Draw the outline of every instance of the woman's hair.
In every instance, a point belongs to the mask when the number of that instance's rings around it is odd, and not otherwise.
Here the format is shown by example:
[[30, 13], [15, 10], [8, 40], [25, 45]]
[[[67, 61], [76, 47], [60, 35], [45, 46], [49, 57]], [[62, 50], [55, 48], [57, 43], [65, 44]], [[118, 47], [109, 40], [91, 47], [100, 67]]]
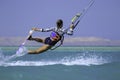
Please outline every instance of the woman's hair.
[[63, 24], [63, 23], [62, 19], [58, 19], [56, 23], [57, 27], [58, 28], [62, 28]]

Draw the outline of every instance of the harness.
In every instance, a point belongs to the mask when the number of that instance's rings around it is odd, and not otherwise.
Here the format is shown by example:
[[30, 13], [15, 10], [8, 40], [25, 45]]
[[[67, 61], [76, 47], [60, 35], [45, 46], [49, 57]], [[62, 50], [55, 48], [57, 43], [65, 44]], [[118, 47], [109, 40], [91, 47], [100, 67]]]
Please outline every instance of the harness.
[[60, 36], [62, 35], [59, 35], [59, 33], [54, 31], [52, 31], [50, 37], [51, 38], [56, 40], [58, 44], [58, 42], [60, 42], [59, 45], [56, 45], [52, 48], [50, 49], [53, 50], [59, 47], [63, 44], [64, 39], [64, 35]]
[[53, 50], [59, 47], [63, 44], [64, 38], [64, 34], [62, 37], [61, 35], [61, 39], [57, 42], [60, 42], [59, 45], [56, 45], [52, 48], [50, 49]]

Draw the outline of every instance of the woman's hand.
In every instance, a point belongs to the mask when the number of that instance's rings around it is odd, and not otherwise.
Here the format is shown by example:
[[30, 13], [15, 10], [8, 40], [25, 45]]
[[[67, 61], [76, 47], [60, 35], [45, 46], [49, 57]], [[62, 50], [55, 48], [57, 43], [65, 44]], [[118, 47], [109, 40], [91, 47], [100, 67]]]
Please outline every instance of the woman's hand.
[[33, 26], [32, 30], [36, 31], [40, 30], [38, 28], [34, 27]]

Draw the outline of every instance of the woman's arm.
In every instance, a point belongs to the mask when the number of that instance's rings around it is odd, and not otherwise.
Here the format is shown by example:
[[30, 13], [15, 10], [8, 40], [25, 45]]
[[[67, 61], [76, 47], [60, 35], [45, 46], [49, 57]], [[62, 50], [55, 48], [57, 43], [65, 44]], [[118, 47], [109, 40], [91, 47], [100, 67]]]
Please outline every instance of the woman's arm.
[[73, 35], [74, 24], [71, 24], [69, 29], [67, 30], [66, 34], [71, 35]]
[[53, 27], [49, 28], [45, 28], [47, 29], [39, 28], [32, 28], [32, 30], [40, 32], [45, 32], [54, 31], [56, 29]]

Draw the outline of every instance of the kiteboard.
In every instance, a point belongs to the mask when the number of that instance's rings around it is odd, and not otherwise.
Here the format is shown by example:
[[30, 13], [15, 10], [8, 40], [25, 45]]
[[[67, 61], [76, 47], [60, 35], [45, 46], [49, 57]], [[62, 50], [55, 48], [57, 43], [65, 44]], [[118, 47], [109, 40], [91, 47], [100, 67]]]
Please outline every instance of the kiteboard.
[[[16, 52], [17, 55], [18, 53], [18, 56], [23, 56], [21, 54], [22, 53], [28, 53], [25, 51], [27, 51], [25, 47], [25, 43], [26, 43], [28, 38], [33, 34], [34, 30], [30, 30], [28, 35], [25, 39], [23, 43], [21, 44]], [[19, 54], [20, 54], [20, 55], [19, 55]]]

